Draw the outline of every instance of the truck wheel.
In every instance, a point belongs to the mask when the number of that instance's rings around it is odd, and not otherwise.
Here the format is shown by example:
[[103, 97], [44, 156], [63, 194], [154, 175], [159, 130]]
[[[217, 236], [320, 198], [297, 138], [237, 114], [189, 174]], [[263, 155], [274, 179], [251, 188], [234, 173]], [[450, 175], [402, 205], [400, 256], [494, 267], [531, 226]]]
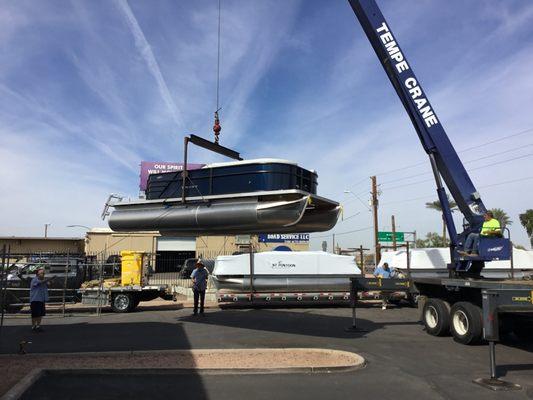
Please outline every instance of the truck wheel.
[[434, 336], [443, 336], [449, 334], [450, 326], [450, 305], [448, 302], [435, 298], [428, 298], [424, 305], [422, 317], [425, 328], [428, 333]]
[[458, 302], [451, 307], [451, 331], [455, 341], [467, 345], [476, 343], [480, 341], [482, 337], [483, 320], [482, 319], [482, 311], [480, 307], [468, 302]]
[[133, 308], [134, 302], [131, 294], [123, 293], [119, 293], [114, 295], [112, 299], [112, 311], [120, 313], [125, 313], [130, 312]]

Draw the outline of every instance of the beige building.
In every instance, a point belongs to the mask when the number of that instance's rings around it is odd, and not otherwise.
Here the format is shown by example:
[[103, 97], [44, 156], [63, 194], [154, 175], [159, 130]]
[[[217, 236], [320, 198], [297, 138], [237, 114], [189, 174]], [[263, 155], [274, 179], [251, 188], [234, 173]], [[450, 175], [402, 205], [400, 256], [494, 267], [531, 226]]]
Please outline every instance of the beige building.
[[85, 251], [85, 239], [77, 237], [26, 237], [4, 236], [0, 238], [0, 252], [5, 244], [7, 253], [8, 249], [11, 255], [18, 254], [35, 254], [44, 253], [83, 254]]
[[158, 232], [114, 232], [107, 228], [94, 228], [87, 232], [85, 238], [67, 237], [0, 237], [0, 252], [4, 244], [9, 249], [11, 254], [23, 254], [56, 253], [94, 256], [104, 261], [119, 254], [123, 250], [144, 252], [151, 255], [151, 262], [157, 272], [167, 272], [174, 271], [189, 258], [198, 258], [213, 259], [220, 255], [229, 255], [237, 253], [248, 252], [251, 243], [255, 252], [278, 250], [304, 251], [309, 250], [309, 238], [307, 234], [244, 235], [220, 236], [180, 237], [161, 236]]
[[154, 258], [155, 270], [161, 272], [174, 270], [177, 265], [182, 265], [187, 258], [202, 258], [213, 259], [220, 255], [229, 255], [240, 252], [248, 252], [250, 243], [252, 243], [254, 250], [259, 252], [280, 249], [280, 247], [294, 251], [302, 251], [309, 250], [308, 234], [258, 235], [179, 237], [162, 236], [157, 232], [126, 232], [120, 233], [112, 231], [108, 228], [95, 228], [87, 232], [85, 244], [86, 254], [95, 255], [105, 258], [118, 254], [124, 250], [140, 251], [152, 254]]

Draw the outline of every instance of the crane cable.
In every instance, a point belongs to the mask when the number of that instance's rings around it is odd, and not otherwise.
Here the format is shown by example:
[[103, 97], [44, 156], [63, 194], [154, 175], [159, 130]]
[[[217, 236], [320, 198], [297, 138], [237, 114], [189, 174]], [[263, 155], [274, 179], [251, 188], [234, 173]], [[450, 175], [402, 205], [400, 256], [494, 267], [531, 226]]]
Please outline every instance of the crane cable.
[[219, 104], [219, 99], [220, 77], [220, 45], [221, 39], [220, 41], [221, 35], [221, 0], [218, 0], [218, 38], [217, 61], [217, 67], [216, 90], [216, 110], [214, 114], [215, 119], [213, 129], [215, 136], [215, 143], [218, 144], [219, 142], [219, 136], [221, 129], [218, 113], [220, 109]]

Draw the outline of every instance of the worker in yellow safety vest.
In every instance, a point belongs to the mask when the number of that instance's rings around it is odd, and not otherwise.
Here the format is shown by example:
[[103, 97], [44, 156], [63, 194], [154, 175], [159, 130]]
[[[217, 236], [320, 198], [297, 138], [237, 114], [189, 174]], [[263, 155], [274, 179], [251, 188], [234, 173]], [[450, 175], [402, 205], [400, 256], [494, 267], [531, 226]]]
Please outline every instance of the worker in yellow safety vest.
[[500, 223], [497, 219], [495, 219], [491, 211], [487, 211], [484, 215], [484, 222], [481, 229], [481, 233], [470, 233], [467, 238], [465, 242], [464, 251], [458, 251], [458, 253], [464, 256], [476, 257], [479, 256], [478, 252], [480, 235], [482, 237], [500, 237], [502, 234]]

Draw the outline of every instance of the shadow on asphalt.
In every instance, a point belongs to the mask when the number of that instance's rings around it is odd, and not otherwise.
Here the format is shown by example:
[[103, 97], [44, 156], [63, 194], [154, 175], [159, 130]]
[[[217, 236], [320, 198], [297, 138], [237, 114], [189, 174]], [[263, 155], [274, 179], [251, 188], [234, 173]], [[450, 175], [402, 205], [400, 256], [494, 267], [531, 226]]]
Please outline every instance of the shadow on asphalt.
[[49, 371], [43, 376], [28, 390], [21, 396], [21, 400], [27, 400], [88, 399], [122, 399], [126, 398], [133, 399], [163, 399], [167, 400], [172, 398], [201, 400], [209, 398], [203, 382], [200, 376], [191, 372], [183, 373], [174, 373], [170, 372], [162, 373], [146, 373], [140, 375], [134, 371], [125, 370], [121, 373], [103, 374], [95, 370], [94, 373], [83, 373], [77, 374]]
[[530, 363], [526, 364], [515, 364], [501, 365], [497, 365], [497, 375], [501, 377], [502, 377], [506, 376], [508, 372], [517, 371], [533, 371], [533, 363]]
[[524, 340], [517, 337], [511, 333], [501, 335], [501, 344], [511, 347], [526, 351], [533, 353], [533, 331], [532, 336], [529, 340], [524, 341]]
[[[48, 325], [43, 333], [28, 333], [28, 326], [12, 326], [4, 327], [1, 339], [1, 353], [15, 353], [21, 340], [33, 341], [27, 347], [29, 353], [38, 352], [44, 353], [63, 352], [115, 351], [142, 350], [185, 349], [192, 348], [181, 323], [155, 323], [124, 323]], [[21, 399], [48, 399], [53, 400], [74, 399], [163, 398], [161, 394], [155, 396], [158, 386], [168, 397], [170, 392], [180, 397], [178, 393], [185, 386], [190, 393], [194, 393], [194, 399], [208, 399], [207, 393], [201, 376], [193, 370], [189, 370], [185, 377], [179, 382], [183, 387], [176, 387], [174, 378], [160, 383], [160, 377], [156, 374], [147, 376], [126, 370], [112, 374], [95, 371], [79, 373], [75, 372], [65, 376], [45, 374], [23, 393]], [[158, 384], [166, 385], [161, 388]], [[113, 368], [112, 363], [108, 368]]]
[[187, 336], [180, 323], [147, 322], [123, 323], [92, 323], [66, 324], [49, 324], [44, 327], [45, 331], [41, 333], [35, 333], [31, 331], [29, 326], [3, 326], [0, 344], [0, 353], [7, 354], [13, 354], [18, 352], [20, 341], [32, 342], [25, 346], [28, 353], [57, 353], [80, 352], [129, 351], [180, 349], [191, 349]]
[[356, 334], [362, 336], [366, 333], [381, 329], [387, 326], [398, 325], [419, 325], [418, 321], [383, 321], [379, 322], [358, 318], [357, 325], [364, 332], [356, 333], [349, 333], [344, 330], [351, 326], [352, 320], [348, 317], [335, 316], [312, 313], [311, 311], [305, 312], [278, 311], [269, 309], [252, 309], [248, 310], [226, 310], [207, 313], [203, 316], [192, 316], [180, 317], [178, 321], [183, 321], [216, 326], [221, 326], [272, 332], [334, 338], [346, 338]]

